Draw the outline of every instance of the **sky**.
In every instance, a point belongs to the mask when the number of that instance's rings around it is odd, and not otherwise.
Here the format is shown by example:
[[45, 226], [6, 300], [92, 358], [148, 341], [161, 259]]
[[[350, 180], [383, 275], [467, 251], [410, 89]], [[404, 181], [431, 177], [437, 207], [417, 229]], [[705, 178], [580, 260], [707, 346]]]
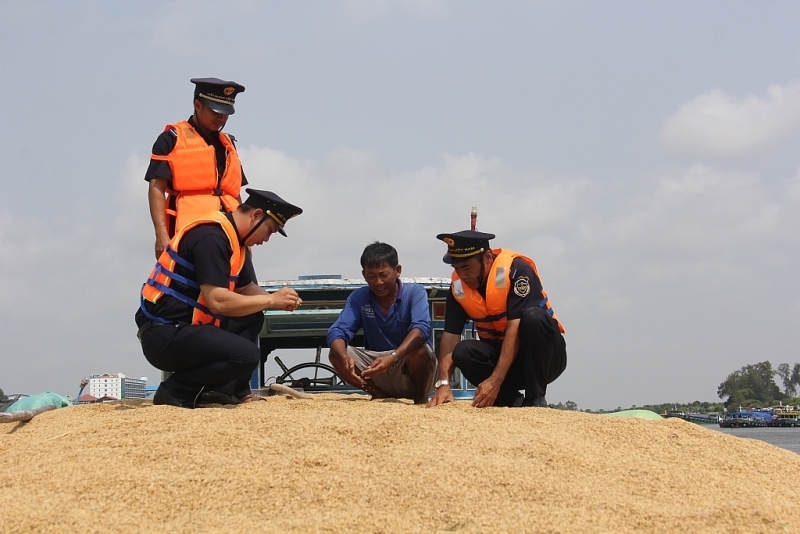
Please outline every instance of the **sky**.
[[0, 90], [7, 102], [0, 125], [0, 387], [8, 393], [56, 392], [74, 395], [83, 376], [108, 372], [144, 376], [157, 385], [159, 373], [142, 356], [133, 319], [139, 290], [155, 260], [144, 175], [152, 144], [165, 125], [191, 115], [192, 77], [219, 77], [245, 85], [225, 130], [235, 136], [250, 185], [274, 191], [305, 210], [287, 225], [288, 239], [277, 236], [254, 252], [259, 280], [292, 279], [304, 274], [331, 273], [360, 278], [359, 256], [365, 245], [378, 239], [397, 247], [405, 277], [450, 277], [450, 269], [440, 260], [446, 248], [434, 235], [468, 228], [470, 206], [478, 206], [478, 229], [496, 234], [493, 245], [519, 251], [535, 260], [552, 304], [567, 330], [568, 368], [547, 390], [550, 403], [574, 401], [580, 409], [717, 399], [717, 387], [730, 373], [750, 363], [800, 363], [800, 295], [798, 279], [800, 204], [800, 3], [772, 1], [576, 2], [334, 1], [326, 2], [188, 1], [133, 2], [0, 0]]

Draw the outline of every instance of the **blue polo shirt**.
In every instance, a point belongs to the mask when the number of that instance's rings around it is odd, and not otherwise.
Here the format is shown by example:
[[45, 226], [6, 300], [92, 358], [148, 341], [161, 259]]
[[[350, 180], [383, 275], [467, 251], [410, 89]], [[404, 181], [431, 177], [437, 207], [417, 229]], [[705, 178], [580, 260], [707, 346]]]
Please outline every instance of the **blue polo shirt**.
[[329, 346], [333, 340], [342, 339], [349, 345], [361, 327], [364, 331], [366, 349], [376, 351], [387, 351], [396, 349], [403, 341], [411, 330], [415, 328], [419, 329], [428, 344], [432, 344], [431, 335], [432, 331], [426, 289], [420, 284], [404, 284], [398, 279], [398, 293], [394, 303], [385, 317], [368, 286], [357, 289], [348, 297], [346, 305], [339, 317], [329, 330], [327, 336], [327, 342]]

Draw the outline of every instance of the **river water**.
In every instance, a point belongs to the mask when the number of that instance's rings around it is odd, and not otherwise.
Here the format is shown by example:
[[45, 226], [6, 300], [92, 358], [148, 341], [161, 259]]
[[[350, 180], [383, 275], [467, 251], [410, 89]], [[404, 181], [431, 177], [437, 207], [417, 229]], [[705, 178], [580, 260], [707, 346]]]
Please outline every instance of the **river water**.
[[800, 455], [800, 427], [792, 428], [787, 427], [739, 428], [720, 428], [715, 425], [702, 425], [707, 428], [716, 430], [723, 433], [737, 437], [755, 439], [760, 440], [796, 453]]

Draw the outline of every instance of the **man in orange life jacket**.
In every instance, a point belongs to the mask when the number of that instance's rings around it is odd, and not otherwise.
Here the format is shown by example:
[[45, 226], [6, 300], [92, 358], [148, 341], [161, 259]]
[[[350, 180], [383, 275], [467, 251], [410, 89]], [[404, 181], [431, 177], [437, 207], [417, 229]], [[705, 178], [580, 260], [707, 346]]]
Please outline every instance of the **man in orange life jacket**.
[[198, 215], [214, 210], [233, 211], [241, 203], [240, 188], [247, 184], [235, 147], [235, 137], [221, 132], [229, 116], [233, 114], [236, 95], [246, 89], [240, 84], [215, 78], [195, 78], [190, 81], [195, 84], [194, 101], [194, 114], [186, 121], [167, 125], [154, 144], [150, 163], [144, 178], [149, 184], [148, 199], [156, 236], [155, 253], [157, 259], [175, 231]]
[[[504, 249], [490, 249], [489, 242], [495, 235], [473, 231], [462, 231], [451, 234], [439, 234], [437, 238], [447, 243], [448, 251], [443, 260], [454, 267], [451, 289], [447, 296], [444, 331], [439, 346], [439, 379], [435, 384], [435, 393], [427, 406], [436, 406], [454, 400], [449, 381], [456, 366], [470, 382], [478, 386], [472, 405], [476, 407], [501, 406], [548, 406], [545, 397], [547, 385], [559, 377], [566, 367], [566, 345], [563, 337], [564, 329], [553, 311], [533, 261], [523, 255]], [[468, 319], [473, 321], [480, 340], [461, 340], [461, 334]], [[518, 392], [525, 389], [524, 397]]]
[[158, 387], [153, 403], [191, 408], [211, 403], [234, 404], [251, 400], [249, 378], [261, 359], [256, 341], [263, 324], [263, 310], [267, 308], [294, 311], [302, 302], [297, 293], [288, 287], [269, 294], [257, 285], [248, 247], [266, 242], [275, 231], [286, 235], [283, 227], [287, 220], [301, 213], [300, 209], [271, 192], [248, 189], [249, 198], [232, 213], [210, 212], [178, 230], [159, 258], [141, 292], [141, 305], [135, 316], [144, 356], [155, 368], [174, 373]]

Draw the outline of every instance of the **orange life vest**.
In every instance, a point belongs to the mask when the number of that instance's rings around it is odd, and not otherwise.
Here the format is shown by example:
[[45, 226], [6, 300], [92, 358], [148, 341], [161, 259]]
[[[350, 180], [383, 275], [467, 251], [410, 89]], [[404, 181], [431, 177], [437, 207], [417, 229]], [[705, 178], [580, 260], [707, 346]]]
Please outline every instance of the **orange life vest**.
[[[492, 249], [493, 253], [496, 257], [488, 274], [486, 288], [486, 300], [481, 295], [477, 289], [472, 289], [462, 282], [454, 270], [452, 277], [452, 292], [457, 301], [472, 320], [481, 339], [503, 340], [507, 324], [507, 300], [511, 284], [510, 274], [512, 261], [516, 258], [520, 258], [530, 265], [537, 277], [541, 279], [534, 261], [518, 253], [503, 249]], [[565, 330], [553, 311], [545, 290], [542, 288], [542, 299], [539, 304], [557, 323], [560, 332], [565, 334]]]
[[179, 229], [157, 261], [141, 291], [141, 309], [146, 317], [154, 321], [165, 323], [172, 322], [149, 313], [146, 309], [145, 300], [155, 304], [165, 293], [194, 308], [192, 318], [192, 325], [211, 324], [219, 327], [223, 316], [213, 313], [207, 308], [205, 300], [201, 292], [197, 300], [170, 287], [172, 279], [199, 291], [200, 287], [195, 280], [174, 273], [176, 263], [190, 271], [194, 271], [194, 265], [178, 255], [177, 251], [182, 238], [188, 231], [201, 224], [216, 223], [222, 227], [229, 240], [233, 252], [230, 259], [229, 290], [233, 291], [246, 258], [246, 247], [239, 245], [239, 237], [234, 227], [224, 214], [212, 211]]
[[174, 129], [176, 136], [176, 145], [168, 155], [151, 155], [151, 159], [169, 162], [172, 173], [172, 184], [168, 194], [166, 211], [170, 236], [174, 235], [174, 231], [189, 223], [196, 218], [212, 211], [233, 211], [238, 207], [242, 178], [241, 165], [235, 146], [227, 134], [219, 132], [219, 138], [227, 153], [225, 170], [221, 176], [218, 176], [215, 150], [186, 120], [175, 124], [167, 125], [164, 131]]

